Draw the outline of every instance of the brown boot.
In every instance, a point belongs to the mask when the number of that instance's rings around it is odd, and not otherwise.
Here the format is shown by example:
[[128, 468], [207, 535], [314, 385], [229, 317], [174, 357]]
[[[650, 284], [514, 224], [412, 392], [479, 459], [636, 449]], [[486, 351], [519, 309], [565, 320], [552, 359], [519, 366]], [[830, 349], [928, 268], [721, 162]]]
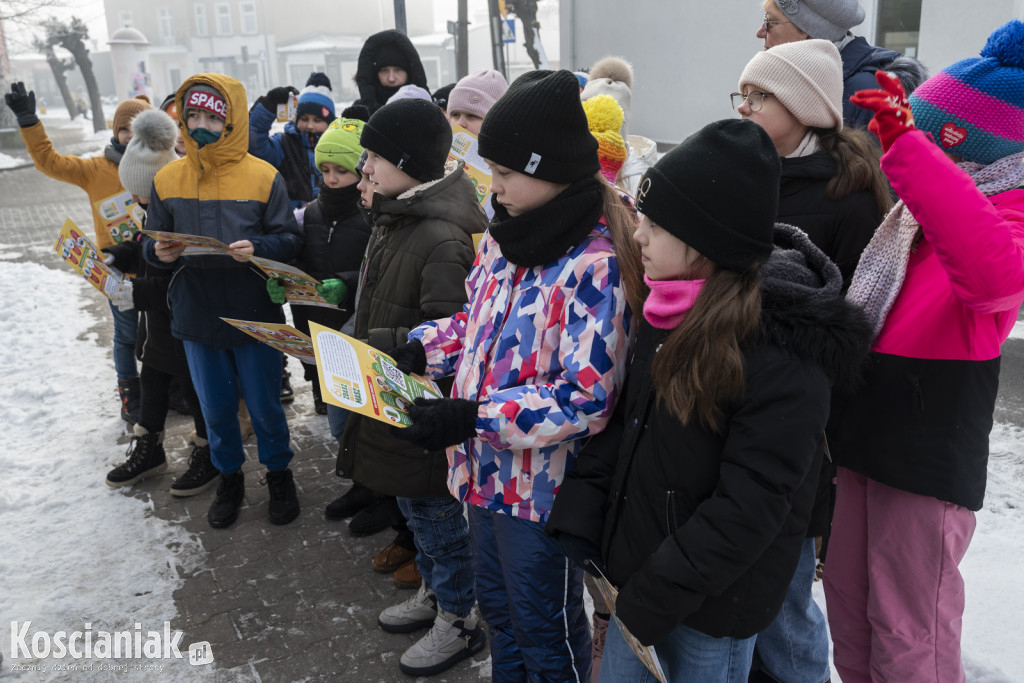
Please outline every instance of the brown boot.
[[401, 588], [418, 589], [422, 583], [422, 577], [419, 572], [414, 561], [397, 569], [394, 574], [394, 582], [397, 587]]
[[372, 562], [374, 571], [380, 573], [392, 573], [410, 563], [414, 561], [416, 555], [416, 551], [407, 549], [397, 545], [394, 543], [390, 543], [374, 557]]

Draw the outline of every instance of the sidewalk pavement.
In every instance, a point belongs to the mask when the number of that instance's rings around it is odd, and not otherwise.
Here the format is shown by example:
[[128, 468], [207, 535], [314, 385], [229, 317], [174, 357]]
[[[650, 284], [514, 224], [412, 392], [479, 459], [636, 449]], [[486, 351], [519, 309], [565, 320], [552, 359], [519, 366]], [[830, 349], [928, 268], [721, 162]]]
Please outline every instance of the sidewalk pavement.
[[[136, 485], [129, 494], [152, 503], [154, 517], [180, 526], [200, 539], [207, 555], [200, 567], [190, 573], [179, 567], [184, 583], [173, 595], [178, 614], [172, 626], [184, 632], [182, 644], [209, 641], [215, 660], [213, 668], [197, 667], [170, 673], [177, 678], [224, 680], [319, 680], [372, 682], [414, 680], [398, 671], [399, 656], [426, 631], [401, 635], [383, 633], [376, 624], [379, 611], [414, 594], [395, 587], [391, 576], [373, 573], [370, 559], [394, 537], [390, 530], [368, 538], [357, 538], [347, 532], [347, 522], [327, 522], [323, 508], [350, 485], [334, 475], [336, 448], [325, 418], [314, 413], [311, 392], [297, 360], [288, 360], [296, 399], [286, 407], [295, 455], [292, 466], [302, 508], [299, 518], [286, 526], [270, 525], [266, 510], [268, 496], [253, 437], [246, 442], [246, 497], [237, 522], [229, 529], [210, 529], [205, 517], [215, 490], [188, 499], [169, 496], [170, 481], [186, 469], [192, 421], [171, 411], [164, 435], [170, 465], [166, 473]], [[82, 227], [91, 226], [91, 211], [84, 191], [46, 177], [32, 167], [0, 171], [0, 241], [25, 246], [28, 256], [54, 269], [66, 268], [50, 247], [63, 220], [68, 215]], [[104, 142], [84, 139], [89, 134], [76, 125], [47, 128], [59, 152], [81, 154], [102, 148]], [[489, 649], [428, 680], [451, 682], [489, 680]], [[110, 319], [104, 297], [97, 292], [89, 305], [98, 321]], [[101, 324], [98, 345], [109, 350], [113, 327]], [[0, 149], [3, 154], [17, 156], [19, 149]]]

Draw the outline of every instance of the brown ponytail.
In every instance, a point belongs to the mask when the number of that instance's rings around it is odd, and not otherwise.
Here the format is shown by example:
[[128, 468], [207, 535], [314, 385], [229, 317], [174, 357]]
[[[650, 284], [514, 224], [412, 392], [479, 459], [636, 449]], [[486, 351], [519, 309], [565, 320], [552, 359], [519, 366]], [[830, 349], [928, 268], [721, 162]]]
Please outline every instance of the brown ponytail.
[[844, 128], [839, 131], [816, 129], [821, 147], [827, 152], [834, 161], [838, 169], [836, 175], [831, 178], [827, 186], [827, 198], [833, 201], [842, 199], [856, 192], [866, 190], [872, 192], [879, 210], [879, 222], [887, 214], [893, 203], [887, 178], [880, 168], [881, 150], [869, 133], [863, 130]]

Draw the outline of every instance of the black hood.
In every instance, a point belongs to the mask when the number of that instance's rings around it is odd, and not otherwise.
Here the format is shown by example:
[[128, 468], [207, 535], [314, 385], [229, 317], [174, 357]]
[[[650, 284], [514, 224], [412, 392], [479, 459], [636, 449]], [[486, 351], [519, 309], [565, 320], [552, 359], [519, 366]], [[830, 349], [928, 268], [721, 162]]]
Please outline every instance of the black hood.
[[409, 38], [397, 30], [389, 29], [377, 33], [369, 37], [364, 44], [358, 58], [355, 80], [359, 90], [360, 97], [357, 103], [367, 106], [371, 114], [386, 103], [387, 97], [398, 88], [390, 89], [383, 86], [379, 83], [375, 66], [378, 51], [385, 50], [396, 51], [404, 55], [409, 66], [407, 70], [408, 80], [406, 84], [416, 85], [428, 90], [425, 72], [419, 55]]
[[814, 245], [803, 231], [787, 224], [777, 223], [773, 234], [774, 250], [761, 269], [762, 315], [759, 334], [760, 342], [784, 347], [820, 366], [834, 386], [850, 386], [858, 378], [870, 348], [871, 328], [862, 311], [845, 300], [841, 294], [842, 280], [838, 267]]

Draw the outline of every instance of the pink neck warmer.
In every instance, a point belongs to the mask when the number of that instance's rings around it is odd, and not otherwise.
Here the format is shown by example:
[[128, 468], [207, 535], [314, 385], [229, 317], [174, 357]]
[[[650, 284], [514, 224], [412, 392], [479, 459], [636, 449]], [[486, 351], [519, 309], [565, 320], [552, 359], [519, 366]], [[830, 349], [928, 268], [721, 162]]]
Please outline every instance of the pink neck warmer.
[[650, 293], [644, 303], [643, 310], [644, 317], [653, 326], [660, 329], [673, 329], [679, 325], [693, 306], [705, 281], [704, 279], [694, 280], [673, 280], [659, 281], [651, 280], [645, 275], [644, 280], [650, 289]]

